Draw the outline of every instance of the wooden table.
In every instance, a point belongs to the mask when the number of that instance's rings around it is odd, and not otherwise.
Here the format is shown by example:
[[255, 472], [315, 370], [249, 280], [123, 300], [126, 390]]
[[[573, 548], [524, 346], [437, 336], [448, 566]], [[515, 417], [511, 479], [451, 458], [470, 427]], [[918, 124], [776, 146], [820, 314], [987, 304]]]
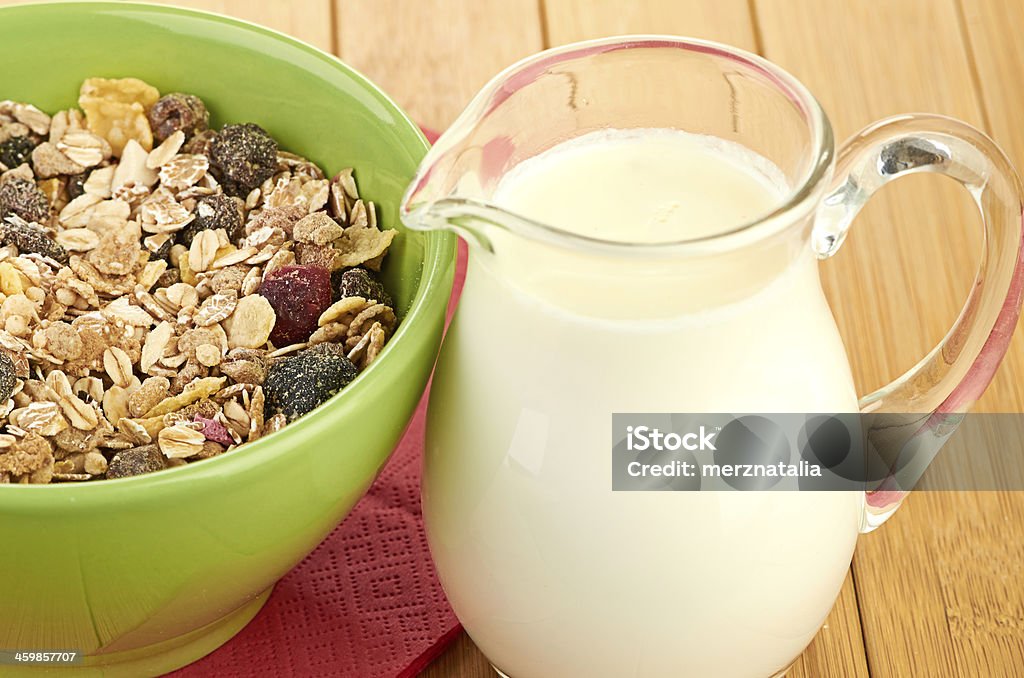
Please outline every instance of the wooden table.
[[[421, 124], [443, 129], [489, 77], [521, 56], [570, 41], [622, 33], [670, 33], [718, 40], [759, 52], [801, 78], [823, 102], [841, 139], [880, 116], [909, 111], [931, 111], [960, 117], [989, 132], [1024, 169], [1024, 1], [1015, 0], [329, 0], [175, 0], [181, 4], [232, 14], [282, 30], [337, 54], [378, 83]], [[885, 528], [862, 538], [842, 595], [821, 631], [789, 676], [1024, 676], [1024, 493], [923, 493], [911, 497]], [[977, 219], [967, 195], [950, 182], [924, 176], [908, 178], [870, 203], [840, 254], [821, 268], [862, 392], [873, 390], [904, 371], [940, 339], [962, 305], [974, 273], [979, 241]], [[1002, 370], [978, 407], [985, 411], [1024, 411], [1024, 333], [1018, 333]], [[433, 678], [481, 678], [495, 674], [465, 635], [423, 675]]]

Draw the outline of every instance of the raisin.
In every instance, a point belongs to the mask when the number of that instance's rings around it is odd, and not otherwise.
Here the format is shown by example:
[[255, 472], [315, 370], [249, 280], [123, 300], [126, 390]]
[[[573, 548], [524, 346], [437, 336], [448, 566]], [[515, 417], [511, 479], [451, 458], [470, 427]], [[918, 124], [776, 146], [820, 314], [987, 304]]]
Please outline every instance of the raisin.
[[343, 272], [340, 276], [339, 289], [339, 298], [357, 296], [389, 306], [393, 305], [391, 297], [385, 290], [383, 284], [368, 271], [361, 268], [353, 268]]
[[66, 250], [52, 239], [40, 228], [15, 216], [0, 224], [0, 244], [16, 246], [20, 254], [35, 253], [48, 257], [62, 264], [67, 263], [68, 259], [68, 254]]
[[156, 444], [151, 444], [120, 451], [110, 461], [107, 468], [106, 477], [110, 479], [135, 476], [154, 472], [166, 468], [166, 460]]
[[0, 405], [4, 404], [12, 395], [17, 384], [16, 368], [12, 359], [5, 353], [0, 352]]
[[22, 164], [30, 161], [32, 152], [36, 145], [32, 139], [26, 136], [13, 136], [0, 143], [0, 162], [9, 169], [14, 169]]
[[150, 256], [151, 260], [163, 260], [170, 263], [170, 252], [176, 240], [172, 237], [170, 237], [154, 252], [152, 252]]
[[209, 147], [216, 134], [214, 130], [207, 129], [196, 134], [185, 142], [181, 150], [183, 153], [209, 156]]
[[69, 176], [67, 182], [67, 190], [69, 198], [72, 200], [83, 195], [85, 191], [84, 186], [89, 176], [89, 172], [84, 172], [79, 174]]
[[239, 203], [234, 199], [222, 194], [215, 194], [198, 199], [195, 211], [195, 218], [180, 232], [179, 241], [187, 247], [191, 247], [191, 242], [200, 231], [209, 230], [224, 229], [231, 241], [235, 243], [242, 235], [243, 221]]
[[149, 110], [148, 119], [155, 138], [157, 142], [162, 142], [177, 131], [182, 131], [187, 139], [207, 129], [209, 121], [209, 114], [202, 100], [194, 95], [178, 93], [170, 93], [158, 100]]
[[29, 222], [43, 222], [48, 221], [50, 214], [50, 206], [46, 197], [33, 181], [20, 177], [13, 177], [9, 177], [0, 182], [0, 222], [4, 221], [9, 215], [14, 214]]
[[264, 411], [267, 419], [277, 414], [283, 414], [291, 421], [308, 413], [337, 393], [354, 379], [358, 373], [356, 366], [344, 356], [312, 353], [303, 353], [298, 355], [277, 359], [271, 366], [263, 386], [265, 397]]
[[225, 125], [210, 143], [209, 153], [212, 171], [227, 193], [236, 196], [244, 196], [274, 174], [277, 164], [278, 144], [261, 127], [253, 123]]
[[259, 294], [266, 298], [275, 311], [276, 321], [269, 340], [279, 347], [307, 341], [312, 333], [317, 329], [319, 317], [332, 302], [332, 298], [329, 271], [321, 267], [296, 265], [288, 265], [275, 270], [266, 277], [260, 286]]

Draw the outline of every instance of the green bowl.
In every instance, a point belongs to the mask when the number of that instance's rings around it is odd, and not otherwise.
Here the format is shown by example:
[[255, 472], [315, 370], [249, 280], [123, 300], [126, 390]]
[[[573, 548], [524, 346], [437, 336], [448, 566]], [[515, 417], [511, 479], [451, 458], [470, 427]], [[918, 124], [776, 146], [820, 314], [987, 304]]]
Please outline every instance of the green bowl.
[[78, 670], [91, 675], [152, 675], [189, 663], [223, 644], [256, 614], [275, 583], [323, 540], [363, 495], [391, 453], [419, 399], [436, 356], [454, 274], [454, 238], [404, 230], [397, 215], [400, 199], [428, 145], [415, 125], [373, 84], [332, 56], [274, 31], [217, 15], [160, 6], [107, 2], [17, 6], [0, 9], [0, 43], [3, 53], [0, 98], [30, 102], [50, 112], [76, 105], [79, 83], [88, 76], [140, 77], [163, 91], [197, 93], [209, 105], [214, 123], [254, 121], [266, 128], [285, 148], [309, 157], [330, 172], [354, 166], [362, 195], [378, 203], [383, 225], [400, 230], [383, 273], [402, 322], [378, 360], [333, 400], [285, 429], [221, 457], [145, 476], [91, 483], [44, 486], [0, 486], [0, 649], [76, 649], [87, 656]]

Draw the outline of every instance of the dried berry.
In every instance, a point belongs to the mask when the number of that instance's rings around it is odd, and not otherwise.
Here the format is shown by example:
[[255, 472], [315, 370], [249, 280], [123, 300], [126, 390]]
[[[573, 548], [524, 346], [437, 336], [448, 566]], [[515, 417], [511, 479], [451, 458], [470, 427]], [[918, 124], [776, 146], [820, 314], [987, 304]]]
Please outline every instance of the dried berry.
[[184, 93], [163, 95], [142, 80], [89, 78], [82, 86], [78, 107], [50, 116], [24, 102], [0, 102], [0, 331], [0, 422], [11, 419], [0, 450], [0, 482], [63, 482], [136, 476], [208, 459], [276, 432], [341, 391], [379, 355], [397, 323], [379, 269], [395, 231], [379, 231], [373, 204], [360, 198], [351, 167], [329, 182], [320, 167], [297, 155], [282, 151], [266, 131], [252, 123], [211, 130], [204, 101]]
[[156, 444], [132, 448], [118, 452], [109, 463], [106, 474], [107, 479], [128, 477], [150, 473], [164, 469], [166, 465], [166, 460]]
[[229, 446], [235, 442], [224, 425], [215, 420], [195, 414], [193, 420], [203, 425], [201, 430], [207, 441], [211, 441]]
[[68, 263], [68, 254], [66, 250], [47, 235], [42, 229], [15, 216], [11, 216], [0, 225], [0, 244], [16, 246], [20, 254], [35, 253], [52, 259], [60, 263]]
[[347, 357], [347, 353], [343, 345], [329, 342], [321, 342], [308, 347], [299, 352], [298, 355], [317, 355], [340, 356]]
[[233, 125], [225, 125], [211, 142], [209, 151], [212, 170], [226, 192], [232, 195], [244, 196], [272, 175], [277, 165], [278, 144], [261, 127], [253, 123]]
[[209, 155], [209, 148], [212, 141], [216, 136], [215, 130], [206, 129], [196, 134], [187, 140], [181, 150], [182, 153], [197, 155]]
[[387, 306], [393, 306], [391, 297], [385, 290], [383, 284], [368, 271], [361, 268], [355, 268], [344, 271], [340, 276], [339, 291], [339, 298], [343, 298], [356, 296], [381, 303]]
[[13, 169], [30, 160], [32, 152], [36, 145], [29, 136], [13, 136], [0, 143], [0, 162], [8, 168]]
[[237, 241], [242, 236], [243, 220], [239, 205], [237, 201], [223, 194], [215, 194], [201, 198], [197, 203], [194, 220], [187, 225], [180, 233], [180, 242], [187, 247], [191, 246], [193, 238], [201, 231], [208, 230], [224, 229], [231, 241]]
[[0, 183], [0, 222], [4, 221], [9, 215], [14, 214], [29, 222], [44, 222], [48, 220], [50, 215], [50, 206], [46, 197], [33, 181], [17, 176], [9, 176]]
[[267, 419], [277, 414], [284, 414], [291, 421], [308, 413], [337, 393], [354, 379], [358, 372], [356, 366], [344, 356], [305, 353], [276, 360], [271, 366], [263, 386], [265, 397], [264, 413]]
[[[169, 238], [154, 252], [152, 252], [150, 256], [151, 260], [156, 260], [158, 259], [170, 262], [170, 252], [175, 242], [174, 238]], [[170, 272], [176, 272], [176, 269], [171, 269]]]
[[331, 303], [330, 273], [326, 269], [314, 266], [287, 265], [270, 273], [260, 286], [259, 293], [269, 301], [276, 315], [276, 322], [270, 336], [271, 343], [279, 347], [306, 341], [317, 328], [320, 315]]
[[90, 173], [88, 172], [84, 172], [79, 174], [69, 176], [67, 182], [67, 191], [69, 199], [72, 200], [80, 196], [85, 193], [84, 187]]
[[177, 131], [182, 131], [187, 139], [208, 128], [209, 114], [202, 100], [193, 95], [178, 93], [171, 93], [164, 96], [156, 102], [148, 112], [149, 123], [157, 142], [162, 142]]
[[12, 396], [17, 383], [16, 368], [14, 362], [6, 353], [0, 352], [0, 407]]

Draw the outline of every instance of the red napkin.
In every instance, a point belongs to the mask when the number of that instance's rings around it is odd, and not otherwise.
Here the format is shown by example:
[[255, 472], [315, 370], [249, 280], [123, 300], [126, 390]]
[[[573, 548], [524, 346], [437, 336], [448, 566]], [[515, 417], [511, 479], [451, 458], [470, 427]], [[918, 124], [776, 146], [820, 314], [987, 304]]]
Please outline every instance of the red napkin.
[[[279, 582], [265, 607], [247, 627], [217, 651], [170, 675], [178, 678], [210, 676], [221, 678], [260, 676], [331, 676], [341, 678], [414, 678], [457, 637], [461, 629], [443, 594], [428, 549], [420, 510], [420, 485], [426, 400], [425, 394], [394, 454], [370, 490], [340, 526], [315, 551]], [[466, 246], [460, 241], [455, 285], [448, 313], [450, 318], [465, 278]]]

